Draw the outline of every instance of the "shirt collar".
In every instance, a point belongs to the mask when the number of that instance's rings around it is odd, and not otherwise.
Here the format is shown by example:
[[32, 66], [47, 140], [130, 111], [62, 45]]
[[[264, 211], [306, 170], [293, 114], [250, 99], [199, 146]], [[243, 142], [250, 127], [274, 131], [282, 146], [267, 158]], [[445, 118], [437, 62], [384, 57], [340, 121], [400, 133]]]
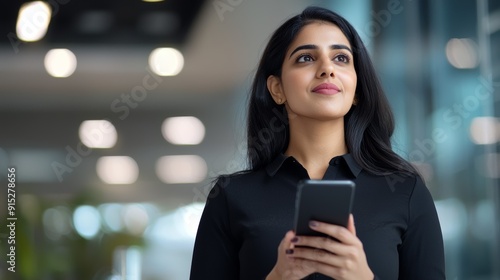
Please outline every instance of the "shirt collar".
[[286, 160], [294, 157], [288, 157], [286, 156], [282, 153], [280, 153], [266, 168], [266, 170], [269, 176], [274, 176], [281, 167]]
[[362, 168], [355, 160], [352, 156], [351, 154], [346, 154], [341, 156], [345, 161], [351, 172], [356, 178], [362, 170]]
[[[352, 174], [357, 177], [362, 170], [362, 168], [354, 159], [351, 154], [344, 154], [344, 155], [332, 158], [329, 163], [331, 165], [338, 164], [341, 159], [348, 167]], [[265, 168], [269, 176], [274, 176], [283, 165], [285, 161], [290, 160], [296, 160], [291, 156], [287, 156], [281, 153]]]

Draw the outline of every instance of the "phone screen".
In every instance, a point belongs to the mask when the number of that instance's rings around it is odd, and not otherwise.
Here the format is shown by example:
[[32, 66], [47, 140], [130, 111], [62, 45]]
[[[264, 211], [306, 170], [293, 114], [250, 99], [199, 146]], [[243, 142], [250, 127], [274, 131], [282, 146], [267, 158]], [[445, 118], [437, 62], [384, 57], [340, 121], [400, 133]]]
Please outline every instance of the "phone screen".
[[355, 186], [354, 182], [347, 180], [304, 180], [299, 182], [296, 198], [295, 213], [295, 235], [322, 236], [325, 234], [314, 231], [309, 226], [309, 221], [314, 220], [347, 227], [349, 216], [351, 212], [354, 199], [354, 194]]

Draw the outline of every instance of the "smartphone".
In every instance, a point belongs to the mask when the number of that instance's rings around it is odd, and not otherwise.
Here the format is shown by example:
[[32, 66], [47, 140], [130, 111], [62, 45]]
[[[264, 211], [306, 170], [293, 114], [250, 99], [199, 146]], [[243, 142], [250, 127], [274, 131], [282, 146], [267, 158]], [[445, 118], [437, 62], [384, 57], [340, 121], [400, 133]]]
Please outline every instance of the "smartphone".
[[349, 216], [351, 212], [354, 199], [355, 182], [347, 180], [303, 180], [298, 183], [298, 188], [296, 197], [295, 214], [295, 231], [296, 235], [318, 236], [325, 236], [325, 234], [312, 230], [309, 226], [309, 221], [314, 220], [347, 227]]

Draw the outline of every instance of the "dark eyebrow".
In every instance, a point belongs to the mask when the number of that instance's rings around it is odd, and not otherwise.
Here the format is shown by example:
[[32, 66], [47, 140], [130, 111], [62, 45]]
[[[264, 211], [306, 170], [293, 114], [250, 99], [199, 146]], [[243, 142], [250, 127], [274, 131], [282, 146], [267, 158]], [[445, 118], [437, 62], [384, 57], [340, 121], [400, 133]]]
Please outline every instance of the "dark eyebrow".
[[[299, 46], [292, 51], [289, 58], [295, 53], [298, 51], [305, 49], [311, 49], [315, 50], [318, 49], [318, 46], [311, 44], [306, 44], [308, 45], [303, 45]], [[330, 46], [330, 49], [334, 50], [339, 49], [344, 49], [350, 52], [352, 56], [352, 51], [348, 46], [341, 44], [335, 44]]]
[[344, 49], [350, 52], [352, 56], [353, 53], [351, 49], [347, 46], [342, 44], [335, 44], [329, 47], [334, 50], [335, 49]]

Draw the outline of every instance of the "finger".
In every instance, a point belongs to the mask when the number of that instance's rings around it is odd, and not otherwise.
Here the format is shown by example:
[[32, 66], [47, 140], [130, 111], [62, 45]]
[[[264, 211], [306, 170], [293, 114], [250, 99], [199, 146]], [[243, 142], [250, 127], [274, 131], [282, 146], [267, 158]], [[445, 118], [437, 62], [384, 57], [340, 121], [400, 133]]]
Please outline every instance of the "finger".
[[336, 225], [324, 223], [317, 221], [311, 221], [309, 224], [310, 228], [316, 231], [327, 234], [327, 235], [335, 238], [341, 242], [345, 244], [356, 245], [360, 242], [358, 238], [354, 235], [349, 230], [344, 227]]
[[337, 266], [334, 266], [320, 262], [307, 259], [295, 258], [294, 260], [294, 264], [298, 267], [299, 267], [304, 271], [310, 272], [308, 273], [318, 272], [322, 274], [327, 275], [331, 277], [340, 278], [341, 273], [340, 272], [341, 268]]
[[294, 243], [292, 243], [292, 239], [295, 237], [295, 233], [291, 230], [286, 233], [284, 239], [283, 237], [282, 243], [280, 247], [283, 247], [279, 250], [284, 250], [286, 254], [290, 254], [293, 253]]
[[354, 222], [354, 218], [352, 214], [350, 214], [349, 217], [347, 229], [356, 236], [356, 231]]
[[299, 247], [307, 247], [315, 249], [319, 249], [324, 250], [337, 255], [346, 255], [351, 254], [352, 246], [339, 242], [335, 240], [330, 237], [321, 237], [301, 236], [297, 236], [293, 241], [295, 248]]
[[342, 257], [334, 254], [328, 251], [320, 249], [304, 247], [295, 247], [293, 254], [291, 256], [295, 259], [299, 259], [313, 261], [318, 262], [332, 266], [341, 266], [344, 261]]

